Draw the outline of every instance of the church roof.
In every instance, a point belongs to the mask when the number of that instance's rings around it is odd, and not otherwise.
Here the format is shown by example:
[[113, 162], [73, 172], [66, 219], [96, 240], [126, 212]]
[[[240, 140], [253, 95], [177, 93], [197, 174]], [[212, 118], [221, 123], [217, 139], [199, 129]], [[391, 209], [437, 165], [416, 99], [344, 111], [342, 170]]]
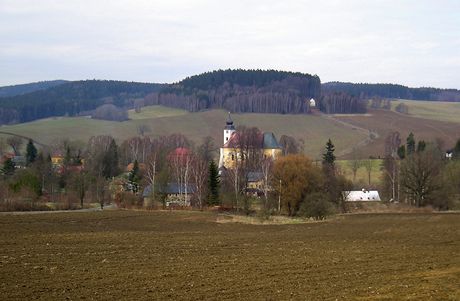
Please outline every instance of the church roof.
[[266, 149], [276, 149], [281, 148], [273, 133], [271, 132], [266, 132], [264, 133], [263, 142], [263, 148]]
[[[258, 148], [265, 149], [277, 149], [281, 148], [273, 133], [271, 132], [267, 132], [263, 133], [259, 133], [255, 139], [256, 139], [255, 143], [254, 143]], [[230, 137], [230, 139], [225, 143], [223, 147], [226, 148], [239, 148], [242, 144], [240, 135], [241, 136], [239, 132], [234, 132]]]

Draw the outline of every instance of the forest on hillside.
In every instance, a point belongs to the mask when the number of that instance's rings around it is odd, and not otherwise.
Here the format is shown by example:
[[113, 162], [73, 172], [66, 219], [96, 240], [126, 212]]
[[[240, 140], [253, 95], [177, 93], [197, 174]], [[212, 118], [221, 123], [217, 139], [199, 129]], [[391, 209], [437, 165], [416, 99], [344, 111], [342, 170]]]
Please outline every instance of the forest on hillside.
[[357, 83], [330, 82], [322, 84], [322, 89], [323, 93], [346, 93], [364, 99], [368, 99], [374, 97], [388, 98], [433, 101], [447, 101], [460, 102], [460, 90], [452, 89], [443, 89], [426, 87], [418, 88], [410, 88], [406, 86], [395, 84], [379, 84]]
[[189, 77], [177, 83], [170, 85], [159, 92], [145, 96], [146, 104], [152, 105], [157, 104], [185, 109], [193, 112], [205, 109], [222, 108], [234, 112], [283, 113], [308, 113], [310, 109], [308, 100], [312, 98], [319, 99], [321, 95], [321, 85], [319, 76], [299, 73], [269, 70], [239, 70], [220, 70]]
[[60, 80], [54, 80], [52, 81], [45, 81], [23, 84], [15, 85], [0, 87], [0, 97], [7, 97], [26, 94], [29, 93], [50, 88], [66, 83], [68, 81]]
[[130, 108], [134, 106], [134, 100], [140, 98], [161, 88], [161, 84], [156, 84], [116, 81], [94, 80], [87, 80], [85, 81], [79, 81], [69, 82], [43, 90], [36, 91], [28, 94], [0, 98], [0, 124], [7, 124], [20, 123], [55, 116], [77, 116], [81, 113], [91, 111], [105, 104], [112, 104], [118, 107], [126, 107]]

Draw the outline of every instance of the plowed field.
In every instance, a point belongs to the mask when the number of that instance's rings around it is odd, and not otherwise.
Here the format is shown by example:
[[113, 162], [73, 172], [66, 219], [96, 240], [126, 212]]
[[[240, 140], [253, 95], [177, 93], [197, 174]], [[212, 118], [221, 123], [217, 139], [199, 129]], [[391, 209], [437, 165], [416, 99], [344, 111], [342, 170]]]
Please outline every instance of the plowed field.
[[325, 222], [289, 225], [251, 225], [231, 223], [219, 224], [214, 213], [108, 211], [79, 213], [51, 213], [32, 215], [0, 215], [0, 300], [166, 300], [385, 300], [460, 300], [460, 214], [383, 214], [342, 216]]

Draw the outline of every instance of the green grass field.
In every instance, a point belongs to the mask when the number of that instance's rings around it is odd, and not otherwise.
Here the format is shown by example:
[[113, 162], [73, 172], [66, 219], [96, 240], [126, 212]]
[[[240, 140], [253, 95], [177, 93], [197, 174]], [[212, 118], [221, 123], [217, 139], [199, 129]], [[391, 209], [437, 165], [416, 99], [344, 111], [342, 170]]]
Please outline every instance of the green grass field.
[[146, 119], [150, 119], [166, 117], [179, 116], [187, 114], [188, 112], [184, 110], [166, 107], [164, 106], [154, 105], [156, 106], [147, 106], [142, 108], [140, 113], [136, 113], [133, 109], [128, 111], [128, 113], [129, 119], [133, 120]]
[[[123, 122], [116, 122], [96, 120], [85, 117], [79, 117], [71, 118], [67, 117], [51, 118], [20, 124], [0, 127], [0, 131], [9, 132], [31, 137], [45, 144], [52, 144], [56, 139], [65, 138], [80, 141], [84, 144], [92, 135], [111, 135], [120, 140], [137, 135], [137, 129], [139, 125], [147, 125], [152, 131], [146, 134], [154, 137], [176, 133], [182, 133], [196, 143], [201, 143], [203, 137], [210, 136], [214, 138], [216, 146], [219, 147], [223, 141], [223, 129], [228, 114], [222, 110], [212, 110], [195, 113], [189, 113], [181, 110], [168, 108], [160, 106], [144, 107], [142, 112], [138, 114], [130, 112], [131, 120]], [[367, 136], [366, 132], [348, 128], [337, 122], [320, 116], [302, 115], [259, 114], [250, 113], [246, 114], [232, 114], [235, 125], [255, 126], [264, 131], [273, 131], [278, 139], [284, 134], [293, 136], [305, 142], [305, 153], [314, 159], [318, 159], [328, 138], [332, 139], [338, 152], [351, 148]]]
[[0, 300], [7, 300], [424, 300], [460, 300], [460, 215], [452, 213], [344, 215], [324, 222], [284, 225], [252, 225], [236, 223], [216, 223], [216, 213], [181, 211], [163, 212], [123, 211], [51, 213], [18, 215], [2, 215], [0, 219], [0, 237], [2, 244], [0, 251]]
[[353, 178], [353, 173], [351, 165], [354, 162], [351, 160], [337, 160], [337, 165], [341, 173], [348, 179], [352, 181], [354, 180], [354, 184], [361, 184], [365, 186], [370, 186], [376, 188], [381, 184], [382, 177], [382, 173], [381, 169], [383, 160], [379, 159], [372, 159], [371, 162], [370, 185], [369, 180], [368, 172], [365, 166], [367, 163], [367, 159], [359, 161], [360, 166], [357, 171], [355, 181]]
[[392, 100], [392, 110], [394, 111], [396, 106], [401, 103], [403, 103], [408, 106], [410, 116], [434, 120], [460, 123], [460, 102], [451, 102], [429, 101], [402, 100]]

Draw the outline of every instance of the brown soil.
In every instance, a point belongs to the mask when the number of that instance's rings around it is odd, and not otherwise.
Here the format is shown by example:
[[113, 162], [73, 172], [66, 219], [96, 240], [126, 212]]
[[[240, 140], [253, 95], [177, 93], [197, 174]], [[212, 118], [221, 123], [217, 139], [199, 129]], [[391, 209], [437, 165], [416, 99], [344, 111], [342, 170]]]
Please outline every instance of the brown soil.
[[[376, 157], [384, 155], [384, 142], [386, 137], [390, 132], [399, 131], [401, 135], [403, 145], [410, 132], [414, 133], [416, 140], [424, 140], [428, 142], [432, 142], [438, 139], [443, 140], [445, 148], [452, 147], [459, 137], [460, 129], [460, 123], [456, 123], [418, 118], [390, 111], [382, 110], [370, 110], [370, 116], [363, 115], [345, 116], [337, 116], [334, 118], [361, 128], [369, 129], [370, 131], [378, 133], [379, 137], [367, 145], [359, 149], [360, 154], [372, 155]], [[351, 154], [343, 157], [346, 158], [351, 158]]]
[[166, 300], [386, 300], [460, 300], [460, 214], [419, 213], [415, 214], [368, 214], [341, 216], [326, 222], [284, 225], [253, 225], [234, 223], [216, 223], [216, 214], [211, 212], [173, 212], [108, 211], [29, 215], [0, 215], [0, 300], [64, 300]]

